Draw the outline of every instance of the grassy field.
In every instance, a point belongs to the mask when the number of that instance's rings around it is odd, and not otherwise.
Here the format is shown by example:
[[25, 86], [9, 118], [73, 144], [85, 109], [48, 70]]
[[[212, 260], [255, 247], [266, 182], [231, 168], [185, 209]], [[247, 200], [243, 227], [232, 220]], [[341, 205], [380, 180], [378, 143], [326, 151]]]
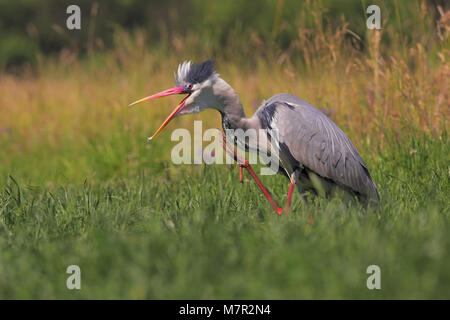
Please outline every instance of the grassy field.
[[[313, 198], [305, 205], [295, 193], [292, 210], [287, 216], [276, 216], [256, 185], [250, 181], [239, 184], [237, 166], [175, 165], [170, 161], [170, 150], [177, 143], [169, 141], [171, 130], [181, 127], [192, 129], [194, 120], [203, 119], [203, 128], [220, 127], [220, 116], [213, 111], [177, 118], [151, 143], [145, 142], [180, 99], [173, 98], [162, 99], [130, 109], [127, 104], [143, 96], [171, 87], [177, 64], [187, 58], [198, 61], [208, 58], [212, 52], [195, 49], [197, 38], [174, 39], [170, 52], [163, 47], [148, 47], [143, 32], [128, 33], [117, 31], [114, 49], [101, 53], [93, 52], [82, 60], [66, 51], [57, 58], [37, 57], [38, 65], [18, 75], [0, 74], [0, 298], [61, 298], [240, 299], [316, 299], [450, 298], [450, 146], [447, 130], [450, 100], [448, 82], [450, 71], [448, 33], [431, 39], [434, 26], [425, 19], [410, 43], [390, 29], [368, 33], [363, 40], [350, 36], [344, 21], [338, 28], [323, 27], [318, 20], [312, 35], [300, 32], [287, 52], [273, 50], [255, 38], [250, 45], [258, 52], [248, 64], [229, 54], [216, 55], [218, 73], [239, 92], [248, 116], [253, 113], [262, 100], [280, 92], [289, 92], [330, 113], [332, 118], [349, 136], [363, 156], [380, 191], [382, 200], [379, 208], [367, 212], [357, 207], [347, 208], [337, 199], [328, 200]], [[280, 204], [285, 201], [289, 181], [283, 176], [262, 177]], [[82, 290], [68, 290], [66, 268], [73, 263], [81, 268]], [[381, 290], [368, 290], [366, 268], [374, 264], [381, 267]], [[388, 44], [382, 41], [386, 37], [399, 40]]]
[[[236, 168], [203, 166], [192, 169], [192, 174], [180, 169], [176, 178], [155, 178], [150, 174], [128, 179], [119, 179], [95, 185], [86, 184], [51, 188], [20, 185], [10, 179], [1, 195], [0, 263], [0, 294], [2, 298], [237, 298], [285, 299], [308, 298], [449, 298], [450, 286], [449, 262], [449, 190], [448, 163], [442, 156], [449, 153], [448, 140], [435, 141], [428, 139], [413, 143], [416, 153], [412, 157], [408, 149], [400, 148], [382, 155], [378, 163], [371, 161], [374, 177], [382, 192], [383, 202], [379, 211], [363, 214], [357, 208], [347, 209], [336, 199], [330, 202], [322, 200], [311, 203], [305, 209], [297, 195], [291, 212], [287, 216], [277, 217], [253, 184], [239, 185]], [[67, 265], [78, 264], [82, 271], [82, 290], [69, 291], [65, 286]], [[373, 264], [379, 265], [382, 272], [382, 289], [371, 291], [366, 288], [366, 268]], [[269, 179], [275, 195], [282, 200], [288, 182], [279, 177]], [[314, 224], [307, 222], [310, 214], [314, 217]]]

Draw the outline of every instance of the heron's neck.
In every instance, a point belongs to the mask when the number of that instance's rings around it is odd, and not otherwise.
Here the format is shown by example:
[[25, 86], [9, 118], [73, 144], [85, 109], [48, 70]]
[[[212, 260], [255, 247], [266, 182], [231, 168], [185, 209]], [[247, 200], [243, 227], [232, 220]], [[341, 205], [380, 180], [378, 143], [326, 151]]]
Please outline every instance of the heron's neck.
[[234, 129], [241, 128], [245, 129], [246, 116], [243, 107], [242, 103], [238, 95], [234, 89], [227, 83], [222, 79], [218, 77], [217, 84], [214, 89], [215, 95], [219, 98], [220, 102], [220, 107], [218, 109], [222, 116], [222, 122], [224, 129]]

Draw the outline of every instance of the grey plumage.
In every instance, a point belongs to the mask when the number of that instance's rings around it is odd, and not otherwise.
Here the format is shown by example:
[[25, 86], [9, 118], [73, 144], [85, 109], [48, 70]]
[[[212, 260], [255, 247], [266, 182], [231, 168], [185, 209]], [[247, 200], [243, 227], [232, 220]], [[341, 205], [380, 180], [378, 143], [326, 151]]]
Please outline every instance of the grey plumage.
[[[291, 175], [298, 167], [303, 174], [308, 176], [308, 171], [312, 171], [320, 177], [358, 195], [362, 200], [379, 200], [377, 187], [371, 178], [367, 167], [354, 145], [341, 129], [322, 112], [308, 103], [290, 94], [277, 94], [264, 102], [255, 114], [260, 120], [262, 127], [272, 131], [275, 127], [278, 131], [278, 140], [284, 160], [281, 164]], [[304, 179], [298, 182], [306, 188], [315, 191]]]

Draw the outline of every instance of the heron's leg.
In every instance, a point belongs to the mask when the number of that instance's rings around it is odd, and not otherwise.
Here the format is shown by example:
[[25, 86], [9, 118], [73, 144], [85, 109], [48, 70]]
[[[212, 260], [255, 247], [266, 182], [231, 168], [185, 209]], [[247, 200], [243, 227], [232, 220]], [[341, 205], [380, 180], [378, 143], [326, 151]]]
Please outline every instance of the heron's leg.
[[285, 213], [289, 213], [288, 212], [290, 208], [292, 197], [293, 192], [295, 187], [295, 184], [296, 176], [294, 172], [291, 176], [289, 188], [288, 192], [286, 205], [285, 209]]
[[243, 180], [243, 167], [247, 170], [251, 176], [253, 178], [272, 206], [277, 214], [280, 215], [284, 212], [287, 213], [290, 208], [292, 197], [298, 172], [294, 171], [291, 176], [289, 188], [287, 198], [286, 206], [284, 210], [282, 208], [278, 207], [275, 201], [272, 197], [270, 193], [265, 187], [260, 180], [247, 160], [237, 153], [236, 147], [234, 145], [230, 146], [227, 142], [226, 137], [222, 135], [223, 141], [222, 145], [225, 151], [233, 157], [235, 161], [239, 163], [239, 170], [240, 168], [239, 176], [241, 183]]
[[237, 153], [235, 146], [230, 144], [229, 142], [228, 144], [226, 138], [219, 129], [220, 136], [221, 135], [223, 140], [222, 145], [224, 149], [228, 154], [232, 156], [235, 161], [239, 164], [239, 180], [242, 184], [243, 182], [243, 170], [246, 159]]
[[230, 154], [239, 165], [240, 167], [240, 181], [242, 182], [243, 175], [242, 177], [244, 167], [248, 171], [251, 176], [255, 181], [270, 203], [274, 209], [276, 213], [280, 215], [284, 211], [279, 207], [278, 207], [276, 203], [272, 197], [270, 193], [264, 186], [252, 168], [248, 161], [240, 155], [238, 153], [235, 146], [227, 142], [226, 137], [222, 134], [223, 141], [222, 145], [225, 151]]
[[278, 206], [270, 193], [262, 183], [259, 179], [252, 167], [248, 162], [249, 161], [245, 160], [245, 163], [241, 166], [245, 168], [255, 181], [258, 186], [264, 194], [270, 203], [277, 214], [279, 215], [283, 213], [283, 209], [282, 209]]
[[276, 202], [275, 202], [270, 193], [264, 186], [246, 159], [243, 165], [242, 163], [240, 166], [246, 169], [257, 184], [268, 200], [269, 202], [273, 207], [275, 211], [279, 216], [283, 213], [283, 209], [277, 206]]
[[[301, 183], [298, 183], [297, 185], [298, 191], [302, 199], [303, 204], [304, 206], [304, 210], [308, 211], [307, 196], [304, 189], [301, 185]], [[311, 212], [307, 221], [309, 225], [311, 225], [315, 222], [314, 221], [312, 214]], [[300, 173], [299, 169], [296, 169], [293, 174], [297, 178], [299, 177]]]
[[247, 170], [258, 185], [265, 195], [268, 200], [272, 205], [274, 209], [277, 214], [281, 215], [283, 212], [287, 214], [289, 211], [291, 203], [293, 193], [295, 188], [296, 178], [296, 172], [292, 173], [290, 181], [285, 209], [283, 209], [277, 206], [275, 202], [271, 196], [269, 191], [263, 185], [250, 165], [246, 159], [245, 163], [240, 165], [242, 167], [246, 168]]

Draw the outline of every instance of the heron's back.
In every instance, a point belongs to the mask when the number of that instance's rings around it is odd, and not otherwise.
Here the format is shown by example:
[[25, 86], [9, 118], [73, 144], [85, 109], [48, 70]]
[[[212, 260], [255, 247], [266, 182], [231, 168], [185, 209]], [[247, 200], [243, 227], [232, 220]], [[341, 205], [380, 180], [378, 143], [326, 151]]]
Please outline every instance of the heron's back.
[[372, 180], [367, 167], [356, 148], [342, 130], [322, 112], [310, 104], [291, 94], [282, 93], [274, 96], [263, 102], [262, 106], [258, 109], [255, 115], [259, 117], [262, 127], [270, 132], [276, 129], [278, 133], [278, 141], [280, 152], [285, 153], [283, 158], [290, 162], [290, 166], [304, 167], [323, 178], [352, 191], [368, 199], [379, 200], [377, 187]]

